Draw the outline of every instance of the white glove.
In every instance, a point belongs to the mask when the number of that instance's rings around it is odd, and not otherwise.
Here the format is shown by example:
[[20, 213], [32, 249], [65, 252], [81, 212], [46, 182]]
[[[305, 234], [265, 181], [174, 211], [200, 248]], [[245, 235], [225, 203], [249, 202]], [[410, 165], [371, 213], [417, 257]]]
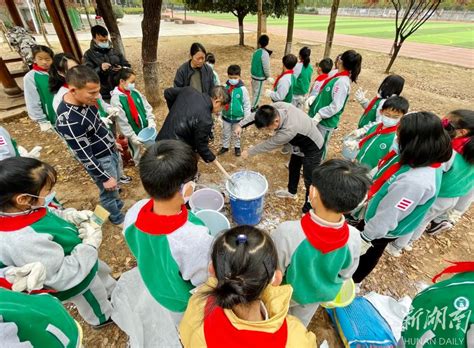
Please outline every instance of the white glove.
[[273, 92], [272, 90], [268, 89], [266, 90], [265, 91], [265, 96], [271, 98], [271, 96]]
[[142, 143], [142, 141], [141, 143], [136, 135], [133, 135], [130, 139], [129, 137], [130, 142], [135, 145], [138, 146], [144, 145]]
[[275, 79], [271, 77], [268, 77], [266, 80], [266, 81], [268, 84], [273, 85], [275, 83]]
[[69, 222], [78, 226], [87, 221], [89, 221], [93, 214], [93, 212], [89, 210], [85, 210], [79, 211], [73, 208], [68, 208], [60, 212], [62, 218], [68, 222]]
[[25, 265], [21, 267], [13, 267], [8, 269], [5, 273], [6, 278], [8, 282], [12, 283], [12, 290], [18, 292], [27, 290], [29, 292], [43, 288], [43, 285], [46, 278], [46, 270], [44, 265], [40, 262], [34, 262]]
[[363, 91], [362, 88], [358, 88], [358, 89], [355, 93], [355, 98], [358, 103], [359, 101], [359, 104], [363, 104], [367, 102], [368, 102], [368, 98], [367, 100], [366, 95], [367, 91]]
[[41, 146], [36, 146], [29, 152], [22, 146], [18, 146], [18, 151], [21, 157], [25, 157], [39, 159], [42, 148]]
[[118, 107], [110, 106], [105, 110], [108, 115], [108, 118], [114, 118], [118, 116], [120, 112], [120, 109]]
[[44, 121], [46, 122], [39, 122], [40, 130], [43, 132], [50, 132], [54, 129], [49, 121]]
[[113, 125], [114, 120], [113, 122], [112, 117], [115, 117], [111, 115], [110, 115], [106, 117], [100, 117], [100, 119], [108, 129], [109, 128]]
[[453, 223], [451, 224], [456, 224], [462, 217], [462, 212], [455, 209], [451, 209], [447, 212], [448, 218], [448, 220]]
[[366, 130], [364, 128], [360, 128], [353, 131], [349, 134], [349, 137], [355, 138], [359, 138], [365, 135], [366, 134]]
[[156, 124], [155, 120], [151, 119], [149, 119], [148, 122], [148, 128], [152, 128], [156, 129]]
[[312, 120], [317, 124], [319, 124], [321, 122], [322, 118], [322, 116], [318, 113], [316, 113]]
[[359, 149], [359, 142], [355, 140], [348, 140], [344, 142], [344, 146], [351, 151], [355, 151]]
[[362, 237], [361, 239], [360, 256], [361, 256], [367, 253], [368, 249], [370, 249], [373, 245], [369, 242], [365, 241]]
[[82, 240], [82, 243], [91, 245], [92, 246], [97, 249], [98, 249], [101, 244], [102, 240], [102, 232], [100, 226], [94, 226], [89, 223], [85, 222], [83, 223], [82, 223], [78, 231], [79, 231], [79, 236]]
[[305, 110], [309, 110], [311, 106], [314, 102], [316, 98], [316, 96], [309, 96], [306, 100], [304, 105], [305, 109]]

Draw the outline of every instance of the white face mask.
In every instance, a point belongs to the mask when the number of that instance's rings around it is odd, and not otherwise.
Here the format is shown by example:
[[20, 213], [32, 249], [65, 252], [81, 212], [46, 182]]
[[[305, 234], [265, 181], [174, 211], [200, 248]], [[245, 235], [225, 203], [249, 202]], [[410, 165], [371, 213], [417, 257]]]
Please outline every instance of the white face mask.
[[38, 198], [43, 198], [44, 200], [44, 201], [43, 205], [39, 206], [35, 206], [31, 205], [31, 209], [34, 210], [48, 207], [53, 200], [54, 200], [56, 193], [54, 190], [47, 195], [43, 197], [44, 196], [38, 196], [30, 194], [23, 194], [25, 195]]
[[[186, 205], [188, 202], [192, 194], [194, 193], [196, 184], [194, 181], [190, 181], [183, 185], [182, 184], [181, 193], [181, 194]], [[190, 185], [192, 188], [191, 193], [189, 196], [185, 196], [187, 190]]]
[[239, 83], [239, 79], [230, 79], [228, 80], [229, 84], [233, 85], [237, 85]]
[[127, 90], [131, 91], [135, 89], [135, 83], [128, 83], [128, 85], [124, 88]]
[[392, 127], [398, 124], [399, 122], [399, 120], [388, 117], [384, 115], [381, 116], [381, 121], [385, 127]]

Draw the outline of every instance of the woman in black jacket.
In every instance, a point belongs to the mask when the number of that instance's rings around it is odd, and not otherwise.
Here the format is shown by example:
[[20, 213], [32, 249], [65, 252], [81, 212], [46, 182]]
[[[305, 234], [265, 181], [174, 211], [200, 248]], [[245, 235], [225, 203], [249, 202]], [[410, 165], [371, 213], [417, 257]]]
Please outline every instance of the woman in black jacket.
[[192, 43], [190, 50], [191, 59], [180, 66], [176, 73], [174, 81], [174, 87], [183, 87], [190, 86], [202, 93], [211, 94], [211, 91], [214, 86], [214, 79], [212, 70], [205, 62], [206, 51], [203, 45], [199, 43]]

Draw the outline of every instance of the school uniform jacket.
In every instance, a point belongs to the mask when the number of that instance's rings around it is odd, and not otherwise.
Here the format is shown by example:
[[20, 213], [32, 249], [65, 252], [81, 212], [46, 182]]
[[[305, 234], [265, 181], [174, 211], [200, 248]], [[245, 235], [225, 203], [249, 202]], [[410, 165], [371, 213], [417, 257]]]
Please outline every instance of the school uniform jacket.
[[466, 196], [474, 187], [474, 165], [469, 163], [463, 158], [462, 154], [454, 150], [453, 151], [452, 158], [445, 164], [444, 171], [442, 178], [440, 191], [438, 197], [441, 198], [452, 198]]
[[210, 278], [205, 284], [197, 289], [196, 293], [192, 296], [179, 328], [181, 342], [185, 348], [197, 348], [206, 347], [210, 348], [221, 347], [231, 348], [244, 347], [252, 348], [269, 347], [275, 348], [284, 347], [316, 347], [316, 338], [314, 333], [308, 331], [298, 319], [287, 314], [291, 298], [292, 288], [288, 285], [275, 287], [269, 284], [262, 294], [261, 299], [268, 313], [268, 319], [256, 322], [243, 320], [236, 316], [232, 310], [215, 307], [206, 315], [206, 308], [210, 310], [211, 299], [205, 296], [206, 292], [217, 285], [217, 278]]
[[284, 282], [293, 286], [293, 300], [301, 305], [313, 303], [331, 301], [337, 296], [345, 280], [352, 277], [359, 264], [360, 246], [361, 241], [359, 231], [345, 222], [344, 217], [337, 223], [331, 223], [319, 218], [312, 210], [299, 221], [290, 221], [280, 224], [271, 236], [277, 248], [280, 268], [284, 273]]
[[311, 83], [311, 79], [313, 71], [313, 66], [309, 65], [305, 68], [302, 62], [298, 62], [294, 69], [295, 84], [293, 91], [294, 95], [302, 95], [302, 96], [306, 95], [309, 91]]
[[412, 168], [407, 165], [403, 165], [398, 171], [389, 178], [369, 201], [365, 217], [365, 225], [364, 230], [361, 234], [362, 238], [367, 241], [384, 238], [395, 238], [413, 232], [419, 225], [438, 195], [441, 186], [442, 170], [441, 165], [436, 168], [430, 166], [426, 167]]
[[385, 128], [381, 128], [384, 126], [380, 123], [372, 125], [359, 143], [359, 151], [356, 157], [357, 161], [371, 169], [375, 168], [383, 157], [388, 154], [395, 138], [397, 129], [397, 126]]
[[201, 220], [183, 206], [179, 214], [172, 216], [159, 216], [153, 212], [153, 200], [145, 200], [138, 201], [127, 213], [124, 224], [124, 233], [126, 241], [132, 253], [137, 260], [137, 264], [144, 283], [153, 297], [163, 306], [171, 311], [181, 312], [185, 310], [193, 288], [205, 282], [209, 263], [211, 245], [213, 241], [208, 229]]
[[222, 110], [222, 118], [226, 121], [232, 123], [237, 123], [245, 117], [249, 116], [251, 111], [250, 100], [249, 94], [247, 89], [241, 80], [237, 85], [233, 86], [227, 83], [226, 88], [231, 97], [230, 103]]
[[278, 81], [277, 85], [271, 93], [270, 96], [273, 102], [279, 102], [283, 101], [289, 103], [291, 103], [293, 96], [294, 92], [293, 91], [296, 80], [293, 74], [284, 74]]
[[26, 264], [40, 261], [46, 268], [46, 279], [44, 283], [45, 287], [59, 291], [53, 295], [63, 301], [79, 294], [87, 288], [96, 274], [98, 266], [98, 251], [93, 246], [83, 243], [79, 237], [77, 227], [61, 218], [61, 211], [51, 208], [42, 208], [29, 213], [11, 217], [0, 216], [0, 267], [13, 266], [20, 267]]
[[15, 157], [19, 156], [19, 154], [16, 142], [11, 137], [7, 130], [4, 127], [0, 126], [0, 161], [6, 159], [6, 158]]
[[382, 98], [378, 95], [377, 95], [373, 104], [370, 109], [371, 110], [366, 110], [370, 104], [371, 102], [367, 101], [360, 105], [364, 108], [364, 111], [359, 120], [358, 124], [358, 128], [361, 128], [373, 122], [377, 122], [380, 121], [381, 117], [381, 113], [380, 112], [386, 99]]
[[54, 126], [56, 119], [56, 114], [52, 106], [53, 96], [49, 89], [48, 82], [49, 78], [49, 74], [43, 71], [31, 70], [24, 77], [24, 94], [28, 115], [33, 121], [42, 123], [49, 122]]
[[267, 79], [271, 76], [270, 65], [270, 55], [268, 50], [264, 48], [259, 48], [253, 52], [251, 63], [251, 78], [255, 80], [261, 81], [265, 81]]

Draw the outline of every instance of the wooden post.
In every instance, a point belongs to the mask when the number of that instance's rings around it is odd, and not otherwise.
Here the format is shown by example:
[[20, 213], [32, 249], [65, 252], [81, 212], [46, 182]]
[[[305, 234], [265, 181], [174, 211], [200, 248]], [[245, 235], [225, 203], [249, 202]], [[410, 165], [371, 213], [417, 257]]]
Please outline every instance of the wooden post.
[[8, 69], [4, 60], [0, 57], [0, 81], [2, 84], [6, 95], [12, 97], [16, 97], [20, 96], [24, 93], [23, 92], [17, 84], [15, 80], [11, 75]]
[[82, 58], [82, 52], [69, 19], [64, 2], [60, 0], [44, 0], [49, 14], [58, 37], [64, 52], [72, 54], [76, 59], [80, 62]]
[[24, 22], [23, 24], [22, 18], [15, 4], [14, 0], [5, 0], [6, 5], [9, 13], [16, 27], [17, 26], [24, 27]]

